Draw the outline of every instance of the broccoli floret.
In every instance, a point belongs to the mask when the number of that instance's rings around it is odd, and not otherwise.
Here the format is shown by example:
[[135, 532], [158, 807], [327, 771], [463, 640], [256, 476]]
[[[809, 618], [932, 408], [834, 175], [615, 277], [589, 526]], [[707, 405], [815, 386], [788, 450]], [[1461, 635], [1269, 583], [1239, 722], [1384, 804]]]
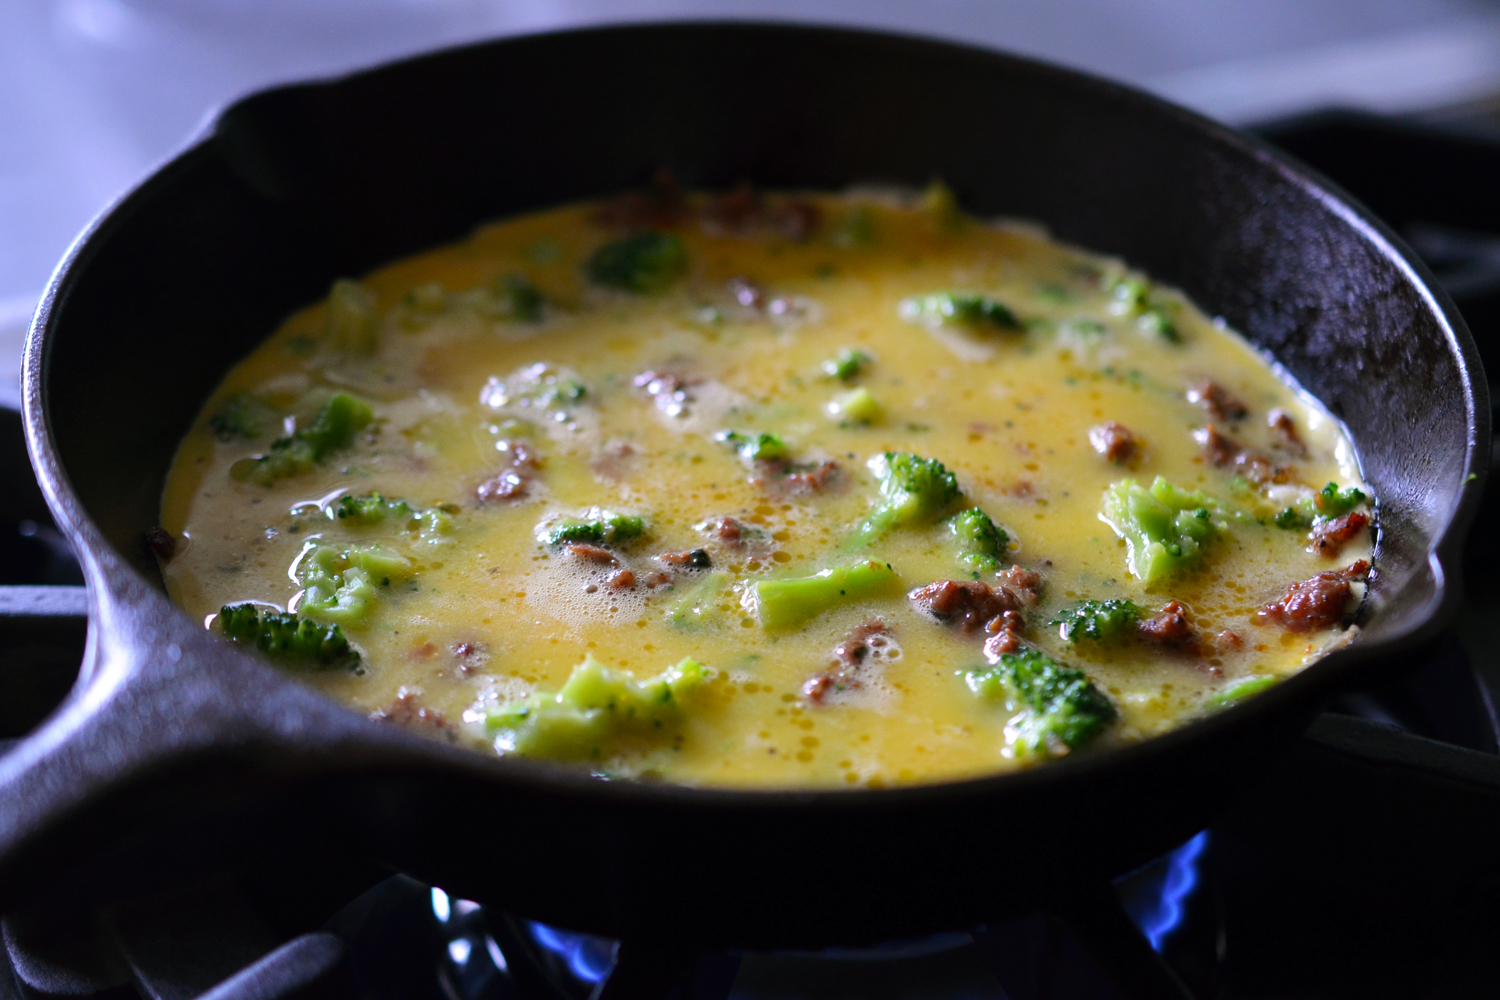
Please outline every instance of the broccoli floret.
[[1295, 507], [1289, 506], [1277, 512], [1272, 519], [1275, 526], [1286, 530], [1305, 530], [1311, 526], [1311, 519]]
[[976, 329], [990, 329], [1012, 331], [1021, 330], [1021, 323], [1009, 307], [995, 299], [983, 295], [970, 293], [942, 292], [902, 301], [901, 314], [909, 319], [919, 320], [932, 325], [957, 324]]
[[871, 560], [851, 565], [826, 569], [810, 577], [760, 581], [755, 586], [757, 606], [761, 625], [769, 630], [793, 627], [838, 605], [889, 592], [899, 587], [899, 578], [889, 563]]
[[337, 348], [348, 353], [370, 355], [378, 348], [378, 333], [375, 295], [361, 284], [348, 278], [335, 281], [328, 295], [326, 311], [328, 340]]
[[241, 395], [229, 399], [220, 411], [214, 414], [208, 421], [209, 428], [220, 441], [258, 438], [276, 423], [276, 414], [271, 408], [251, 397]]
[[1366, 498], [1365, 494], [1357, 488], [1351, 487], [1340, 490], [1336, 483], [1330, 482], [1314, 495], [1313, 502], [1318, 514], [1325, 517], [1335, 517], [1344, 514], [1365, 502]]
[[873, 360], [869, 354], [857, 348], [842, 348], [836, 357], [823, 361], [820, 367], [826, 376], [846, 382], [850, 381], [860, 374], [861, 370]]
[[656, 232], [644, 232], [603, 245], [588, 258], [585, 268], [588, 279], [599, 285], [639, 293], [649, 293], [662, 291], [686, 274], [688, 262], [686, 249], [681, 239], [674, 235]]
[[341, 497], [336, 504], [328, 509], [328, 516], [343, 524], [367, 527], [383, 524], [389, 520], [409, 532], [417, 532], [419, 540], [433, 545], [446, 543], [453, 527], [453, 520], [448, 511], [438, 507], [418, 511], [402, 500], [392, 500], [375, 491], [366, 495]]
[[857, 531], [853, 539], [855, 545], [865, 544], [897, 527], [929, 523], [942, 517], [962, 496], [955, 476], [937, 460], [924, 458], [908, 453], [887, 453], [872, 458], [868, 465], [879, 481], [881, 499]]
[[1059, 634], [1062, 640], [1071, 644], [1083, 639], [1101, 642], [1125, 633], [1140, 618], [1140, 609], [1135, 603], [1127, 599], [1114, 599], [1102, 601], [1087, 599], [1061, 610], [1048, 624], [1059, 627]]
[[532, 323], [539, 322], [543, 317], [545, 298], [539, 289], [522, 275], [508, 275], [496, 281], [493, 290], [494, 297], [504, 313], [516, 321]]
[[872, 424], [880, 421], [884, 412], [880, 403], [868, 389], [862, 386], [848, 392], [842, 393], [826, 405], [826, 412], [830, 418], [840, 421], [842, 426]]
[[353, 667], [360, 662], [359, 654], [351, 649], [340, 626], [319, 624], [297, 615], [244, 603], [222, 607], [216, 621], [222, 632], [237, 642], [254, 646], [264, 653], [297, 669], [319, 671]]
[[1183, 490], [1158, 476], [1148, 490], [1130, 478], [1111, 484], [1104, 492], [1102, 517], [1127, 544], [1129, 570], [1149, 588], [1180, 570], [1196, 564], [1201, 558], [1203, 547], [1222, 529], [1213, 516], [1217, 505], [1203, 493]]
[[715, 435], [715, 440], [733, 447], [743, 459], [749, 462], [764, 461], [785, 461], [791, 459], [791, 449], [779, 435], [766, 432], [747, 434], [731, 431], [722, 431]]
[[409, 519], [414, 515], [411, 507], [402, 500], [389, 500], [377, 491], [361, 496], [342, 496], [330, 512], [336, 520], [352, 524], [371, 525], [381, 523], [388, 517]]
[[304, 473], [332, 453], [347, 447], [352, 443], [355, 434], [373, 420], [373, 411], [369, 404], [347, 393], [338, 393], [329, 399], [306, 428], [272, 443], [270, 452], [254, 460], [246, 476], [252, 481], [268, 487], [279, 480]]
[[1152, 334], [1172, 343], [1180, 342], [1180, 335], [1174, 323], [1163, 309], [1153, 308], [1146, 311], [1137, 318], [1137, 325], [1142, 331]]
[[1084, 672], [1064, 666], [1039, 651], [1025, 650], [1018, 653], [1002, 654], [998, 663], [991, 668], [966, 672], [966, 681], [971, 690], [986, 698], [1005, 701], [1009, 710], [1021, 712], [1007, 730], [1014, 733], [1013, 751], [1019, 754], [1059, 755], [1081, 747], [1097, 736], [1117, 715], [1111, 701], [1090, 682]]
[[1233, 681], [1207, 699], [1207, 705], [1211, 708], [1226, 708], [1238, 703], [1275, 685], [1281, 679], [1274, 675], [1256, 675]]
[[405, 557], [381, 545], [357, 545], [346, 548], [319, 545], [302, 555], [297, 563], [296, 577], [304, 589], [299, 611], [311, 617], [351, 626], [362, 624], [369, 616], [379, 592], [395, 581], [410, 577], [413, 564]]
[[497, 750], [571, 760], [603, 760], [629, 747], [637, 748], [661, 741], [665, 730], [680, 719], [690, 694], [715, 676], [715, 671], [687, 658], [652, 679], [638, 681], [627, 672], [611, 669], [588, 655], [557, 693], [538, 692], [525, 699], [498, 707], [487, 714], [486, 726], [494, 735]]
[[1105, 284], [1114, 301], [1112, 309], [1118, 314], [1136, 318], [1138, 328], [1173, 343], [1180, 341], [1180, 335], [1173, 322], [1170, 313], [1171, 304], [1158, 301], [1152, 296], [1150, 286], [1140, 279], [1121, 276]]
[[998, 571], [1001, 567], [1001, 554], [1009, 545], [1009, 537], [987, 514], [978, 508], [971, 508], [949, 518], [945, 523], [956, 541], [958, 560], [970, 569], [974, 579], [979, 579], [981, 575]]
[[635, 515], [622, 514], [599, 508], [590, 508], [582, 518], [567, 518], [538, 526], [536, 537], [539, 542], [553, 546], [571, 543], [581, 543], [603, 545], [638, 537], [644, 534], [647, 526], [643, 518]]

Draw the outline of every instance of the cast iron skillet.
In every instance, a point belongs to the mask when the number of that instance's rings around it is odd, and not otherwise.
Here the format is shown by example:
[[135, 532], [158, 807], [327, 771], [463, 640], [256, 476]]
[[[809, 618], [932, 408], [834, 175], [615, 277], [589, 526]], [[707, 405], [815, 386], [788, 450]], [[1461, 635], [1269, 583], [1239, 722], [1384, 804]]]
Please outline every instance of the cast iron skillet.
[[[0, 761], [0, 910], [42, 888], [93, 889], [128, 876], [95, 859], [155, 846], [158, 866], [205, 864], [270, 841], [363, 851], [457, 893], [565, 926], [617, 935], [684, 934], [739, 944], [851, 942], [965, 924], [1023, 907], [1039, 893], [1120, 873], [1192, 834], [1309, 719], [1322, 695], [1425, 638], [1454, 603], [1459, 542], [1482, 483], [1490, 433], [1484, 377], [1465, 326], [1423, 266], [1379, 223], [1320, 179], [1256, 142], [1137, 92], [1044, 65], [956, 45], [846, 30], [719, 24], [629, 27], [536, 36], [447, 51], [335, 81], [271, 90], [233, 104], [194, 144], [106, 212], [76, 244], [54, 279], [33, 325], [25, 367], [26, 424], [33, 460], [57, 520], [80, 552], [89, 586], [90, 640], [78, 686], [54, 716]], [[1380, 501], [1380, 552], [1359, 641], [1251, 702], [1137, 747], [1062, 760], [1021, 774], [894, 790], [722, 791], [596, 780], [545, 762], [487, 758], [371, 723], [217, 639], [169, 603], [144, 546], [174, 447], [217, 380], [291, 311], [324, 294], [331, 280], [458, 237], [489, 218], [635, 187], [664, 165], [691, 186], [724, 187], [743, 177], [765, 186], [838, 189], [854, 182], [948, 180], [970, 212], [1041, 220], [1061, 239], [1128, 259], [1243, 331], [1346, 422]]]

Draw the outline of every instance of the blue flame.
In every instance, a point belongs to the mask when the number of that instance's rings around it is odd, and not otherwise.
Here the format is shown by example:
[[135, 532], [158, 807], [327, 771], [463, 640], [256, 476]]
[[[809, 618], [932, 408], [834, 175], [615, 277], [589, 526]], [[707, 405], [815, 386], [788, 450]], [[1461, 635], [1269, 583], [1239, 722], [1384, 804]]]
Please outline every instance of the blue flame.
[[533, 937], [539, 945], [563, 958], [573, 975], [584, 982], [597, 983], [604, 979], [614, 964], [614, 943], [605, 939], [561, 930], [534, 922], [527, 923]]
[[[1167, 940], [1183, 921], [1187, 901], [1200, 882], [1200, 862], [1209, 842], [1209, 833], [1205, 830], [1196, 835], [1176, 850], [1122, 881], [1122, 883], [1140, 883], [1140, 893], [1148, 897], [1142, 902], [1138, 897], [1135, 906], [1126, 904], [1131, 916], [1155, 951], [1161, 952]], [[1159, 887], [1150, 885], [1160, 878]], [[1137, 892], [1127, 892], [1133, 897]]]

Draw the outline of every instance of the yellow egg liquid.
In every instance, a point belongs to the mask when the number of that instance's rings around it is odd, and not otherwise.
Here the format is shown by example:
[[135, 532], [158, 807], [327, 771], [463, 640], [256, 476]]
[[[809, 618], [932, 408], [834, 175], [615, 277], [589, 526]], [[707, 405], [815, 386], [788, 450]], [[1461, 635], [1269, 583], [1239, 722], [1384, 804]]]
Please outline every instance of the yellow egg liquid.
[[[657, 291], [605, 287], [588, 277], [591, 254], [622, 234], [598, 221], [598, 205], [573, 205], [487, 225], [466, 240], [397, 262], [360, 279], [374, 323], [353, 346], [324, 302], [300, 311], [229, 373], [181, 444], [164, 491], [162, 525], [180, 541], [164, 572], [173, 600], [209, 624], [222, 606], [248, 601], [285, 609], [306, 600], [296, 564], [310, 547], [377, 542], [410, 562], [402, 577], [381, 583], [364, 620], [342, 625], [361, 667], [305, 674], [332, 699], [492, 753], [509, 747], [485, 718], [498, 707], [560, 688], [585, 657], [643, 680], [688, 657], [712, 672], [655, 732], [634, 730], [600, 746], [581, 763], [605, 775], [649, 775], [688, 784], [837, 787], [951, 779], [1027, 766], [1066, 750], [1016, 752], [1016, 702], [975, 695], [964, 671], [987, 669], [983, 628], [970, 633], [925, 614], [906, 594], [938, 580], [973, 581], [941, 519], [900, 526], [855, 549], [849, 540], [881, 499], [870, 459], [895, 452], [939, 460], [956, 478], [964, 498], [950, 510], [979, 507], [1009, 536], [1001, 563], [1039, 572], [1039, 605], [1023, 609], [1022, 643], [1085, 673], [1117, 713], [1082, 753], [1151, 737], [1209, 709], [1213, 697], [1244, 677], [1290, 675], [1347, 635], [1342, 624], [1295, 634], [1256, 618], [1294, 582], [1371, 555], [1368, 531], [1331, 558], [1311, 550], [1308, 530], [1278, 527], [1269, 516], [1327, 484], [1358, 485], [1353, 449], [1339, 425], [1222, 324], [1115, 262], [1056, 243], [1026, 226], [980, 223], [891, 195], [801, 196], [818, 221], [794, 239], [769, 227], [729, 230], [687, 219], [668, 230], [686, 251], [686, 270]], [[1127, 567], [1127, 545], [1100, 516], [1105, 487], [1128, 477], [1148, 486], [1157, 475], [1241, 514], [1205, 545], [1198, 564], [1148, 588]], [[755, 585], [865, 560], [888, 563], [898, 580], [876, 594], [831, 606], [792, 628], [764, 627]], [[370, 402], [375, 418], [346, 446], [270, 486], [243, 477], [248, 461], [311, 419], [321, 400], [343, 390]], [[1147, 618], [1172, 599], [1185, 606], [1197, 645], [1170, 648], [1135, 639], [1064, 642], [1051, 618], [1083, 598], [1133, 600]], [[645, 533], [605, 545], [607, 563], [538, 540], [538, 528], [595, 507], [642, 517]], [[1248, 485], [1208, 459], [1194, 434], [1208, 423], [1293, 470], [1283, 484]], [[444, 536], [332, 517], [338, 498], [372, 493], [449, 515]], [[1015, 329], [923, 312], [926, 296], [951, 290], [983, 295], [1010, 308]], [[882, 624], [883, 642], [817, 698], [809, 682], [838, 668], [834, 649], [861, 623]], [[743, 455], [724, 432], [777, 434], [813, 485]], [[255, 435], [226, 436], [213, 418], [242, 396], [273, 416]], [[480, 499], [480, 487], [511, 469], [518, 444], [531, 456], [522, 497]], [[1245, 405], [1246, 416], [1216, 421], [1187, 392], [1209, 379]], [[1112, 462], [1091, 445], [1090, 430], [1110, 420], [1134, 434], [1134, 456]], [[1290, 417], [1303, 451], [1294, 456], [1266, 419], [1277, 408]], [[848, 348], [868, 358], [847, 380], [823, 371]], [[507, 298], [518, 277], [541, 294], [540, 309]], [[672, 567], [654, 557], [698, 551], [710, 567]], [[1139, 281], [1175, 339], [1165, 337], [1128, 281]], [[719, 529], [727, 517], [743, 528], [737, 545]]]

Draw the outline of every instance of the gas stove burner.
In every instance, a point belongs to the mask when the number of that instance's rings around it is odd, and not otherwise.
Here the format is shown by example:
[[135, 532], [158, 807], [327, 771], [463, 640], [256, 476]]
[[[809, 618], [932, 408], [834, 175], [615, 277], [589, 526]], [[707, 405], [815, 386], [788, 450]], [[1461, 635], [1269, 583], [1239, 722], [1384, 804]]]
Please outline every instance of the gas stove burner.
[[[605, 939], [545, 925], [388, 872], [340, 844], [313, 837], [236, 860], [231, 870], [175, 875], [88, 906], [58, 895], [0, 919], [0, 999], [151, 1000], [320, 997], [342, 1000], [818, 1000], [1162, 998], [1493, 996], [1500, 968], [1500, 855], [1492, 845], [1500, 820], [1500, 763], [1494, 695], [1500, 688], [1500, 584], [1489, 570], [1500, 553], [1500, 484], [1492, 483], [1465, 552], [1467, 607], [1456, 626], [1411, 656], [1410, 669], [1339, 696], [1287, 759], [1265, 761], [1266, 779], [1206, 830], [1136, 872], [1082, 894], [1071, 890], [1031, 917], [870, 947], [798, 951], [699, 951], [684, 942]], [[1491, 371], [1500, 371], [1500, 194], [1500, 143], [1340, 113], [1285, 123], [1264, 134], [1342, 183], [1414, 243], [1464, 311]], [[25, 735], [62, 700], [74, 679], [86, 636], [79, 571], [30, 477], [16, 414], [0, 409], [0, 722], [0, 742]], [[78, 613], [22, 644], [9, 623], [39, 599], [62, 602]], [[984, 863], [982, 836], [975, 836], [975, 864]]]

